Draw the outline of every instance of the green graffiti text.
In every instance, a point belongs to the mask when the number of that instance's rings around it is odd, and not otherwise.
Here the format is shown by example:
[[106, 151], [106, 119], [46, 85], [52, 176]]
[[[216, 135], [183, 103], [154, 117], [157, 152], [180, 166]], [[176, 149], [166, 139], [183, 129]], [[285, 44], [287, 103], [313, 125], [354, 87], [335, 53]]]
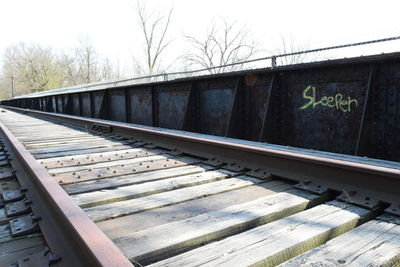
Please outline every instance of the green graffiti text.
[[351, 112], [352, 105], [356, 107], [358, 106], [358, 102], [356, 99], [352, 99], [350, 96], [346, 97], [343, 94], [339, 93], [333, 96], [323, 96], [318, 100], [316, 97], [316, 87], [312, 86], [309, 86], [304, 89], [303, 94], [303, 99], [309, 101], [299, 108], [301, 110], [307, 109], [311, 107], [314, 108], [319, 105], [335, 109], [344, 112]]

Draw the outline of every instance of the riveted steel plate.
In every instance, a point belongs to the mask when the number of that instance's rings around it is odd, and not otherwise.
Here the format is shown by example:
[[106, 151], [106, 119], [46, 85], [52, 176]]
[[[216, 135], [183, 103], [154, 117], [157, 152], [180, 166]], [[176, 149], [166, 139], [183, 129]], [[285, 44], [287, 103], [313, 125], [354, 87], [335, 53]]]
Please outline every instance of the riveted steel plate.
[[7, 216], [15, 216], [25, 214], [29, 212], [30, 212], [31, 209], [29, 204], [27, 200], [25, 199], [11, 203], [5, 205], [5, 209]]
[[25, 195], [22, 189], [18, 189], [14, 190], [5, 192], [2, 193], [3, 200], [7, 203], [20, 200], [24, 198]]
[[208, 160], [205, 163], [205, 164], [210, 165], [216, 167], [220, 167], [226, 164], [224, 162], [220, 160], [215, 158], [212, 158]]
[[16, 172], [11, 168], [5, 167], [1, 167], [0, 170], [0, 180], [7, 180], [15, 178], [15, 174]]
[[328, 188], [326, 187], [311, 181], [305, 180], [306, 181], [302, 181], [295, 185], [296, 188], [307, 191], [312, 193], [321, 195], [322, 194], [326, 193], [328, 190]]
[[33, 219], [31, 215], [26, 215], [28, 216], [24, 216], [14, 219], [10, 220], [9, 224], [12, 236], [16, 237], [19, 236], [30, 234], [38, 231], [39, 230], [38, 223]]
[[269, 171], [261, 169], [254, 169], [249, 171], [245, 174], [247, 175], [258, 178], [262, 179], [266, 179], [271, 177], [271, 173]]
[[354, 190], [349, 190], [351, 191], [343, 191], [343, 193], [337, 197], [338, 200], [349, 203], [353, 204], [373, 210], [377, 210], [381, 207], [381, 203], [378, 199], [367, 196], [358, 192]]
[[385, 212], [389, 213], [393, 215], [398, 216], [400, 217], [400, 203], [392, 203], [386, 210], [385, 208]]
[[243, 165], [236, 163], [230, 163], [228, 164], [224, 166], [223, 165], [223, 169], [230, 170], [230, 171], [234, 171], [238, 172], [246, 170], [246, 169]]

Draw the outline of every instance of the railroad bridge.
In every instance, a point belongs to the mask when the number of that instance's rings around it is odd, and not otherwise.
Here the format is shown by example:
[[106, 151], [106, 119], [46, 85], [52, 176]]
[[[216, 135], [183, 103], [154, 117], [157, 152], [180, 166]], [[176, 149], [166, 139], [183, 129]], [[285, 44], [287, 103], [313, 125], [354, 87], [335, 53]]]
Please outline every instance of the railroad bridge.
[[145, 81], [129, 80], [64, 88], [22, 96], [1, 102], [0, 112], [0, 265], [45, 266], [317, 266], [400, 266], [400, 52], [364, 57], [316, 62], [312, 63], [185, 78], [169, 78], [163, 81]]

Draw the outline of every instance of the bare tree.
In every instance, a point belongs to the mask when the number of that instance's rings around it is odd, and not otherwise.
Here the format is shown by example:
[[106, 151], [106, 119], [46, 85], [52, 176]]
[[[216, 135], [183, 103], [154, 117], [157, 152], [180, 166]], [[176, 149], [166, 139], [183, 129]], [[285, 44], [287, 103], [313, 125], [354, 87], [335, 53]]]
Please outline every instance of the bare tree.
[[76, 57], [78, 64], [82, 69], [80, 73], [81, 78], [81, 82], [86, 83], [96, 82], [100, 80], [98, 67], [99, 61], [99, 56], [90, 39], [86, 35], [86, 37], [79, 39], [79, 46], [75, 49]]
[[136, 0], [137, 6], [136, 5], [139, 22], [145, 41], [145, 68], [148, 73], [152, 73], [156, 71], [159, 66], [160, 61], [161, 57], [164, 53], [167, 47], [171, 44], [172, 40], [167, 40], [167, 34], [170, 24], [173, 10], [171, 7], [169, 11], [166, 15], [152, 11], [151, 13], [142, 0]]
[[57, 62], [59, 66], [63, 73], [63, 86], [67, 86], [76, 85], [80, 83], [81, 79], [80, 80], [82, 69], [82, 65], [78, 63], [76, 57], [73, 55], [63, 52], [58, 56], [58, 60]]
[[[281, 49], [278, 50], [278, 54], [291, 54], [296, 53], [310, 49], [308, 45], [298, 45], [293, 37], [286, 38], [282, 37], [281, 38]], [[278, 58], [278, 62], [276, 62], [280, 65], [287, 65], [303, 63], [312, 59], [316, 60], [318, 56], [314, 55], [303, 53], [298, 54], [290, 55]]]
[[[250, 31], [244, 26], [240, 26], [237, 22], [230, 23], [224, 19], [214, 19], [204, 39], [200, 39], [190, 36], [186, 36], [186, 40], [191, 44], [191, 52], [184, 56], [184, 60], [191, 65], [198, 66], [205, 68], [214, 68], [209, 70], [210, 73], [214, 73], [237, 70], [244, 66], [241, 64], [230, 66], [223, 66], [225, 65], [238, 63], [247, 60], [257, 52], [257, 43], [252, 39]], [[215, 68], [217, 66], [222, 66], [224, 67]]]

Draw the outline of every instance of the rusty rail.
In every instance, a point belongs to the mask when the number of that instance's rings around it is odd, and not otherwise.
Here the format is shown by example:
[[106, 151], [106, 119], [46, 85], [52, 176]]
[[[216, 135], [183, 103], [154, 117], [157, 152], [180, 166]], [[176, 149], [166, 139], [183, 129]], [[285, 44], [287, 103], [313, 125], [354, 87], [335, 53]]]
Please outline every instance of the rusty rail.
[[213, 138], [209, 136], [175, 131], [164, 131], [153, 128], [136, 126], [81, 117], [16, 108], [6, 107], [7, 109], [81, 125], [88, 128], [100, 123], [110, 128], [114, 134], [146, 140], [167, 148], [178, 149], [187, 153], [208, 158], [215, 157], [224, 162], [241, 164], [249, 168], [262, 168], [274, 175], [300, 181], [310, 180], [339, 191], [355, 191], [389, 202], [399, 201], [400, 175], [400, 169], [395, 167], [379, 166], [368, 164], [361, 160], [357, 162], [337, 159], [318, 155], [318, 151], [314, 155], [287, 150], [281, 150], [258, 145], [253, 143], [229, 139]]
[[114, 244], [87, 216], [52, 177], [48, 173], [32, 156], [12, 133], [0, 121], [0, 129], [5, 138], [5, 144], [10, 153], [11, 163], [17, 175], [22, 186], [27, 189], [26, 195], [32, 202], [32, 210], [36, 216], [40, 216], [39, 226], [52, 253], [61, 257], [60, 261], [57, 262], [58, 266], [133, 266], [130, 262]]

